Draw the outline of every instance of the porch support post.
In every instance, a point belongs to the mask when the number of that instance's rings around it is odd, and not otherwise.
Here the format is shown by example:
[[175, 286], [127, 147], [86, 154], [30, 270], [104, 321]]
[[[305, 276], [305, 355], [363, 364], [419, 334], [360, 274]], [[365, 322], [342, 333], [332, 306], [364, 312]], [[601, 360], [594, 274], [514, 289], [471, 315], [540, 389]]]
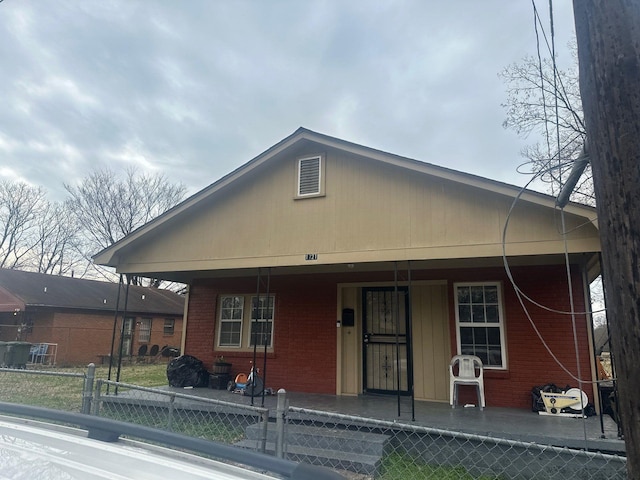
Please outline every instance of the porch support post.
[[[263, 370], [262, 374], [263, 384], [261, 406], [264, 407], [266, 386], [267, 362], [267, 348], [266, 335], [263, 328], [262, 330], [261, 328], [264, 347]], [[266, 313], [268, 318], [270, 310], [270, 300], [269, 296], [270, 290], [270, 268], [267, 268], [267, 274], [266, 297]], [[272, 328], [271, 336], [273, 337], [273, 323]], [[269, 319], [265, 320], [265, 325], [267, 324], [268, 320]], [[258, 302], [259, 305], [259, 299]], [[275, 310], [275, 304], [274, 307]]]
[[394, 292], [395, 306], [394, 310], [395, 322], [396, 350], [396, 375], [397, 397], [397, 410], [398, 418], [401, 414], [401, 407], [400, 409], [401, 401], [401, 370], [399, 348], [399, 309], [398, 286], [398, 277], [397, 260], [394, 263]]
[[113, 362], [114, 349], [115, 343], [115, 339], [117, 327], [117, 322], [119, 310], [119, 304], [121, 291], [123, 283], [123, 274], [120, 274], [119, 279], [115, 310], [111, 344], [109, 359], [108, 380], [111, 380], [111, 373]]
[[595, 332], [592, 307], [592, 299], [588, 276], [587, 265], [583, 258], [581, 264], [583, 293], [585, 308], [584, 307], [588, 333], [590, 337], [589, 348], [590, 352], [591, 380], [591, 392], [594, 397], [594, 404], [600, 420], [601, 438], [606, 438], [604, 429], [602, 395], [601, 396], [599, 373], [597, 358], [598, 354], [596, 350], [595, 337]]
[[[257, 323], [260, 300], [261, 274], [261, 269], [262, 268], [258, 267], [257, 280], [256, 297], [256, 305], [254, 306], [252, 301], [251, 310], [250, 333], [250, 338], [253, 343], [253, 353], [252, 368], [254, 372], [254, 376], [251, 378], [255, 379], [255, 375], [258, 374], [256, 366], [257, 352], [257, 336], [255, 332], [255, 326]], [[250, 403], [252, 407], [254, 404], [254, 397], [252, 394]], [[253, 319], [255, 310], [255, 319]]]
[[[605, 316], [607, 331], [607, 341], [609, 345], [609, 352], [612, 375], [612, 381], [614, 400], [616, 406], [615, 415], [615, 422], [617, 426], [617, 434], [619, 439], [623, 439], [622, 427], [619, 416], [619, 412], [617, 408], [618, 402], [618, 392], [616, 368], [616, 353], [614, 350], [611, 340], [609, 314], [607, 298], [607, 291], [604, 287], [607, 283], [605, 280], [605, 273], [602, 268], [601, 272], [603, 288], [603, 297], [605, 308]], [[600, 261], [602, 266], [602, 253], [600, 253]]]
[[[583, 390], [583, 383], [586, 383], [582, 375], [581, 365], [580, 344], [578, 340], [577, 327], [577, 320], [573, 290], [573, 283], [571, 267], [568, 254], [567, 247], [566, 234], [564, 237], [565, 257], [565, 266], [568, 284], [568, 293], [571, 312], [571, 321], [575, 353], [575, 357], [577, 369], [578, 386], [581, 391]], [[561, 209], [560, 215], [562, 232], [567, 232], [565, 220], [566, 220], [564, 209]], [[581, 412], [584, 417], [585, 406], [581, 400]], [[584, 433], [585, 441], [587, 435], [585, 426]]]
[[[121, 368], [122, 364], [122, 351], [124, 339], [124, 330], [126, 318], [128, 303], [129, 290], [130, 284], [130, 279], [131, 278], [127, 277], [127, 283], [125, 291], [125, 298], [124, 307], [122, 315], [121, 333], [119, 349], [118, 356], [118, 366], [116, 378], [116, 382], [120, 381]], [[117, 393], [117, 386], [116, 388], [116, 395]]]
[[409, 259], [407, 267], [408, 273], [408, 289], [407, 293], [408, 299], [408, 315], [407, 336], [406, 340], [407, 344], [407, 364], [408, 386], [411, 398], [411, 409], [412, 421], [415, 421], [415, 409], [414, 386], [413, 356], [412, 339], [412, 314], [411, 281], [411, 263]]

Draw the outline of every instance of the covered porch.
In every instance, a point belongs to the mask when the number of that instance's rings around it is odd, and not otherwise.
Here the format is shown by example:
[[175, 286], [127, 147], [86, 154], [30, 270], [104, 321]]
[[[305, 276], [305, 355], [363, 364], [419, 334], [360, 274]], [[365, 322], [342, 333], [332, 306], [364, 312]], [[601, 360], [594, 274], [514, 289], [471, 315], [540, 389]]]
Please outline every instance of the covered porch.
[[[355, 396], [347, 396], [286, 392], [290, 407], [356, 417], [368, 420], [379, 420], [467, 434], [545, 445], [624, 455], [625, 451], [624, 441], [619, 438], [617, 425], [609, 415], [576, 418], [540, 415], [530, 410], [500, 407], [473, 408], [457, 407], [453, 410], [447, 402], [411, 401], [410, 397], [402, 396], [368, 394]], [[205, 398], [246, 405], [263, 406], [269, 410], [271, 417], [276, 417], [277, 395], [267, 395], [253, 398], [225, 390], [206, 388], [185, 389], [173, 387], [162, 387], [167, 390]]]

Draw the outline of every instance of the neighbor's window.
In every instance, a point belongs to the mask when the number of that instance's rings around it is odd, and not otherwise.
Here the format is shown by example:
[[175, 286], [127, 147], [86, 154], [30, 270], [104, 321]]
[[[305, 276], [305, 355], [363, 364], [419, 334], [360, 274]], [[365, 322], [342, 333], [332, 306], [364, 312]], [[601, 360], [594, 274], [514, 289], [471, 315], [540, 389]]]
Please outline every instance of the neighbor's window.
[[230, 346], [237, 347], [241, 346], [243, 316], [244, 308], [244, 296], [221, 296], [220, 318], [218, 336], [218, 346]]
[[259, 296], [261, 297], [253, 296], [251, 299], [252, 304], [251, 313], [251, 332], [249, 345], [252, 346], [254, 345], [272, 347], [272, 342], [274, 303], [274, 296]]
[[475, 283], [455, 284], [456, 323], [458, 332], [458, 354], [476, 355], [481, 359], [485, 367], [492, 368], [506, 368], [506, 361], [503, 313], [501, 291], [499, 283]]
[[323, 155], [316, 155], [298, 159], [297, 178], [297, 197], [319, 196], [324, 194], [324, 163]]
[[168, 318], [164, 320], [163, 333], [165, 335], [172, 335], [174, 334], [175, 326], [175, 320], [173, 319]]
[[142, 318], [139, 323], [138, 336], [138, 342], [145, 343], [150, 341], [151, 329], [151, 324], [152, 322], [150, 318]]

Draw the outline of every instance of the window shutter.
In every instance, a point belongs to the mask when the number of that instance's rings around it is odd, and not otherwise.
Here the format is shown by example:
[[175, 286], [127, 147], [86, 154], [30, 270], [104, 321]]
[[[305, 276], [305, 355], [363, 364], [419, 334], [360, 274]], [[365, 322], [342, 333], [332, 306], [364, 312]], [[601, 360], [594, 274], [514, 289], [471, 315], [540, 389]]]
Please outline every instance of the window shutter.
[[313, 157], [299, 160], [299, 180], [298, 193], [300, 196], [320, 193], [320, 167], [321, 157]]

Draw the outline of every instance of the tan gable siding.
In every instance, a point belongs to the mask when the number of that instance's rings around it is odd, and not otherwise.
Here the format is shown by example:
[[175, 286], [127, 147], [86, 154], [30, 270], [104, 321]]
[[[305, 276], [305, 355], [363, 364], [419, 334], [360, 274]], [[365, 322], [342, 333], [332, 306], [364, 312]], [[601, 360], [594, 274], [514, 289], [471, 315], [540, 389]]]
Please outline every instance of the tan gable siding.
[[[164, 226], [154, 239], [130, 255], [127, 262], [132, 270], [152, 271], [145, 263], [168, 270], [247, 267], [259, 265], [303, 265], [305, 253], [319, 253], [318, 263], [385, 260], [409, 258], [418, 259], [490, 256], [500, 255], [502, 230], [512, 199], [495, 193], [459, 183], [429, 176], [339, 151], [304, 151], [309, 154], [326, 153], [326, 196], [296, 200], [296, 156], [291, 155], [261, 166], [201, 204], [198, 209], [182, 215], [179, 220]], [[562, 253], [563, 245], [557, 232], [559, 221], [551, 208], [521, 202], [512, 215], [508, 236], [510, 254]], [[568, 228], [572, 229], [570, 251], [597, 251], [599, 247], [596, 229], [582, 217], [568, 215]]]
[[[419, 174], [376, 162], [338, 157], [334, 182], [328, 172], [327, 193], [336, 195], [335, 205], [337, 224], [335, 249], [339, 251], [351, 248], [355, 250], [407, 248], [488, 244], [501, 244], [503, 227], [513, 199], [488, 191], [442, 179]], [[519, 202], [511, 217], [507, 238], [509, 242], [546, 242], [559, 240], [559, 213], [541, 206]], [[597, 230], [583, 218], [567, 214], [567, 229], [572, 231], [571, 239], [597, 239]]]
[[336, 177], [337, 212], [344, 212], [339, 218], [340, 228], [336, 233], [337, 239], [336, 249], [340, 251], [349, 249], [362, 250], [408, 248], [482, 243], [495, 240], [504, 216], [500, 210], [504, 210], [503, 202], [496, 202], [495, 196], [483, 196], [478, 189], [465, 188], [459, 184], [418, 174], [379, 163], [345, 158], [338, 162]]
[[414, 394], [417, 399], [428, 400], [447, 401], [449, 393], [448, 359], [451, 359], [447, 294], [447, 284], [443, 283], [438, 285], [430, 285], [414, 286], [411, 293], [413, 304], [412, 312], [413, 324], [412, 328], [413, 340]]

